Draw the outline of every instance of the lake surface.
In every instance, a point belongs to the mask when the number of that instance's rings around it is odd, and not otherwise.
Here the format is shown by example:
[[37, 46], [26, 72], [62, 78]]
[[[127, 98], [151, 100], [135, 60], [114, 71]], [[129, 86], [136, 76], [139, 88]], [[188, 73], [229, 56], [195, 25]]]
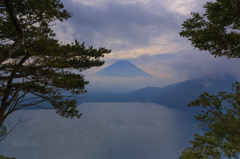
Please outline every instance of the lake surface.
[[12, 133], [4, 140], [0, 144], [1, 154], [8, 156], [13, 156], [19, 159], [109, 159], [177, 159], [182, 149], [190, 146], [189, 141], [193, 139], [195, 133], [202, 134], [205, 132], [193, 126], [197, 123], [190, 113], [170, 108], [153, 103], [84, 103], [78, 106], [79, 111], [84, 115], [79, 119], [71, 119], [63, 118], [56, 114], [54, 110], [27, 110], [17, 111], [8, 118], [4, 125], [9, 124], [13, 126], [18, 120], [18, 116], [23, 116], [23, 120], [32, 119], [29, 121], [18, 125]]

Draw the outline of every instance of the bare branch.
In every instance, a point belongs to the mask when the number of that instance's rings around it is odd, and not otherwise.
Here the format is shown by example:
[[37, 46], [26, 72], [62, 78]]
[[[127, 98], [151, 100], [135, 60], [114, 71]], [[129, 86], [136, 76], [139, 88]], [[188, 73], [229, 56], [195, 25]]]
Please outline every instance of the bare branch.
[[15, 127], [21, 123], [26, 122], [32, 119], [24, 120], [25, 121], [22, 120], [23, 116], [23, 114], [20, 118], [19, 116], [19, 120], [18, 123], [17, 123], [11, 128], [10, 129], [4, 136], [4, 137], [0, 139], [0, 141], [4, 140], [13, 130]]
[[236, 13], [240, 16], [240, 1], [238, 0], [231, 0], [232, 6], [232, 7]]
[[13, 102], [16, 97], [17, 97], [20, 90], [20, 88], [18, 88], [14, 93], [14, 95], [12, 97], [7, 103], [9, 103], [9, 104]]

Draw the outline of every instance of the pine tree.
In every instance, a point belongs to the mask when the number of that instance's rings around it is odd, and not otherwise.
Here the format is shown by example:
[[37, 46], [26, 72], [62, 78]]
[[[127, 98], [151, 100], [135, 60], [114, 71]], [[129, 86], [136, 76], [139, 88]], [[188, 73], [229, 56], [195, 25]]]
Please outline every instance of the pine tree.
[[[182, 159], [209, 158], [239, 158], [240, 152], [240, 83], [237, 82], [233, 85], [234, 93], [221, 92], [217, 95], [211, 95], [205, 92], [199, 96], [199, 98], [187, 105], [191, 107], [195, 106], [203, 108], [202, 112], [195, 116], [197, 120], [208, 124], [210, 131], [208, 131], [201, 136], [199, 134], [195, 134], [194, 140], [189, 142], [193, 145], [185, 149], [180, 157]], [[194, 48], [201, 50], [209, 51], [212, 56], [219, 57], [224, 56], [228, 58], [240, 58], [240, 0], [216, 0], [216, 2], [207, 2], [204, 6], [206, 12], [202, 15], [192, 12], [192, 18], [187, 19], [182, 25], [183, 29], [179, 36], [186, 37], [191, 41]]]
[[7, 117], [16, 110], [32, 106], [43, 108], [40, 104], [44, 102], [49, 102], [60, 116], [67, 117], [76, 117], [80, 119], [81, 115], [76, 108], [76, 100], [71, 98], [64, 96], [63, 92], [68, 92], [71, 96], [76, 95], [80, 95], [86, 92], [84, 86], [89, 83], [84, 80], [84, 76], [79, 73], [72, 73], [70, 69], [81, 71], [95, 67], [99, 67], [105, 63], [100, 58], [112, 51], [102, 47], [96, 50], [92, 46], [86, 47], [84, 43], [80, 44], [76, 39], [74, 43], [64, 44], [54, 38], [56, 35], [51, 28], [55, 21], [65, 21], [73, 15], [66, 11], [63, 4], [58, 0], [0, 0], [0, 51], [0, 98], [1, 102], [0, 109], [0, 128]]

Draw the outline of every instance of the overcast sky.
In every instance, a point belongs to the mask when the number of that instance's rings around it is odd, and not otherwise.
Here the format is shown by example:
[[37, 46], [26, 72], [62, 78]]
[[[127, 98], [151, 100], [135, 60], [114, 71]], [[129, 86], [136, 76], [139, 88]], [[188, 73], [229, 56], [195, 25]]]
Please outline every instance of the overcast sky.
[[156, 77], [152, 83], [156, 86], [161, 86], [172, 83], [194, 78], [200, 78], [209, 76], [213, 77], [217, 76], [222, 77], [228, 74], [239, 76], [235, 68], [239, 68], [240, 64], [238, 59], [215, 58], [209, 55], [209, 53], [195, 49], [191, 46], [191, 42], [184, 38], [179, 36], [179, 32], [183, 29], [181, 25], [186, 19], [191, 17], [191, 11], [198, 12], [203, 15], [204, 11], [203, 5], [208, 1], [206, 0], [128, 0], [65, 0], [63, 2], [67, 10], [73, 14], [72, 18], [62, 23], [58, 23], [53, 28], [57, 34], [57, 38], [65, 42], [71, 42], [76, 39], [96, 48], [101, 47], [105, 47], [112, 50], [110, 54], [105, 56], [106, 64], [100, 68], [92, 69], [85, 73], [89, 75], [106, 67], [120, 59], [126, 59]]
[[170, 0], [166, 1], [160, 0], [135, 0], [121, 1], [113, 0], [109, 1], [105, 0], [76, 0], [72, 1], [66, 0], [64, 1], [65, 8], [73, 14], [72, 18], [61, 24], [56, 25], [54, 28], [57, 33], [58, 38], [66, 42], [70, 42], [76, 39], [82, 42], [86, 42], [87, 45], [92, 45], [95, 47], [103, 46], [109, 49], [112, 49], [112, 54], [108, 55], [109, 58], [131, 58], [146, 54], [151, 55], [167, 53], [171, 52], [175, 53], [191, 49], [190, 43], [186, 39], [178, 37], [181, 30], [181, 25], [183, 21], [190, 17], [190, 11], [203, 12], [202, 6], [207, 1], [187, 0]]

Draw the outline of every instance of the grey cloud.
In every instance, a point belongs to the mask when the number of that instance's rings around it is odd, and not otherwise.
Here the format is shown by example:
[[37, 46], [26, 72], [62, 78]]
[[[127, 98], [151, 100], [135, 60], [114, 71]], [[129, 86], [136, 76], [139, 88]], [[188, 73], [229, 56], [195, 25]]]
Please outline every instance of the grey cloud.
[[[176, 57], [176, 54], [172, 53], [168, 53], [170, 54], [163, 54], [153, 55], [151, 56], [146, 54], [138, 57], [138, 58], [113, 59], [106, 59], [106, 64], [99, 68], [95, 68], [84, 72], [82, 73], [86, 76], [86, 80], [90, 82], [86, 87], [89, 93], [95, 92], [102, 93], [102, 92], [107, 93], [111, 92], [112, 93], [129, 93], [142, 88], [149, 86], [162, 87], [168, 84], [170, 84], [182, 81], [183, 80], [179, 78], [169, 77], [165, 75], [161, 76], [161, 72], [166, 72], [166, 74], [170, 73], [166, 71], [162, 66], [162, 62], [167, 61]], [[127, 60], [131, 62], [138, 67], [147, 72], [153, 75], [155, 77], [100, 77], [96, 75], [94, 75], [94, 73], [99, 71], [108, 66], [120, 60]]]
[[[93, 45], [96, 47], [104, 46], [108, 48], [114, 49], [114, 51], [131, 49], [149, 45], [151, 38], [174, 32], [179, 28], [182, 21], [187, 18], [177, 13], [170, 12], [163, 6], [159, 4], [159, 12], [163, 14], [157, 15], [152, 12], [147, 10], [143, 4], [139, 3], [127, 4], [123, 4], [116, 2], [109, 2], [103, 3], [106, 5], [86, 5], [82, 3], [78, 2], [65, 1], [65, 6], [67, 10], [73, 12], [73, 17], [63, 23], [67, 24], [69, 25], [63, 25], [59, 24], [54, 28], [59, 31], [66, 32], [70, 29], [73, 31], [66, 34], [72, 34], [72, 36], [80, 41], [85, 41], [89, 45]], [[150, 10], [152, 8], [147, 8]]]
[[[103, 87], [107, 91], [114, 87], [114, 90], [119, 91], [119, 88], [124, 89], [135, 90], [149, 86], [154, 86], [161, 87], [165, 85], [182, 81], [189, 79], [214, 78], [224, 78], [228, 75], [236, 76], [240, 81], [240, 77], [239, 70], [240, 66], [239, 59], [228, 59], [225, 57], [219, 57], [215, 58], [207, 52], [195, 50], [191, 50], [184, 52], [179, 52], [176, 54], [171, 53], [167, 54], [161, 54], [152, 56], [146, 55], [140, 56], [137, 58], [132, 58], [126, 59], [134, 64], [139, 67], [155, 76], [155, 77], [150, 79], [146, 78], [139, 78], [134, 79], [124, 78], [98, 78], [89, 76], [87, 79], [90, 83], [88, 88], [92, 91], [91, 86], [95, 88], [99, 87], [99, 90], [103, 90]], [[115, 63], [119, 59], [108, 59], [107, 62], [109, 64]], [[206, 81], [205, 85], [212, 85]]]
[[[149, 54], [142, 55], [136, 58], [126, 58], [122, 60], [128, 60], [132, 62], [140, 64], [145, 63], [150, 63], [154, 61], [159, 61], [157, 62], [164, 60], [168, 60], [176, 58], [177, 54], [175, 53], [168, 53], [164, 54], [160, 54], [152, 55], [147, 55]], [[120, 59], [114, 59], [116, 61]]]
[[201, 52], [197, 50], [193, 50], [193, 51], [180, 54], [174, 59], [167, 61], [166, 61], [162, 64], [164, 65], [170, 69], [171, 74], [176, 74], [174, 75], [180, 77], [184, 77], [187, 79], [197, 79], [205, 77], [217, 78], [223, 78], [227, 75], [231, 75], [235, 76], [239, 79], [240, 79], [239, 70], [240, 66], [239, 59], [228, 59], [225, 57], [219, 57], [215, 58], [208, 53], [203, 51]]
[[148, 64], [148, 66], [154, 63], [158, 63], [164, 60], [164, 61], [176, 58], [177, 54], [175, 53], [168, 53], [164, 54], [160, 54], [152, 55], [147, 54], [141, 55], [136, 58], [121, 58], [123, 59], [104, 58], [105, 62], [104, 66], [98, 69], [99, 70], [100, 70], [108, 66], [109, 65], [110, 65], [120, 60], [127, 60], [131, 62], [139, 67], [140, 65], [140, 67], [145, 65], [147, 66]]
[[[184, 52], [179, 52], [176, 54], [171, 53], [167, 54], [162, 54], [150, 56], [148, 55], [139, 56], [138, 58], [128, 58], [128, 60], [145, 71], [155, 76], [154, 78], [139, 78], [141, 77], [133, 78], [103, 78], [92, 76], [92, 74], [115, 62], [116, 62], [120, 59], [106, 59], [106, 66], [101, 67], [94, 70], [89, 70], [89, 73], [82, 73], [86, 75], [86, 80], [90, 81], [89, 85], [85, 87], [89, 92], [102, 91], [109, 92], [116, 91], [113, 93], [122, 92], [129, 92], [149, 86], [153, 86], [160, 87], [170, 84], [183, 81], [189, 79], [212, 78], [223, 78], [228, 75], [232, 75], [240, 79], [239, 70], [240, 66], [239, 59], [228, 59], [225, 57], [221, 57], [215, 58], [207, 52], [201, 52], [197, 50], [191, 50]], [[211, 85], [211, 83], [204, 83], [207, 85]]]

